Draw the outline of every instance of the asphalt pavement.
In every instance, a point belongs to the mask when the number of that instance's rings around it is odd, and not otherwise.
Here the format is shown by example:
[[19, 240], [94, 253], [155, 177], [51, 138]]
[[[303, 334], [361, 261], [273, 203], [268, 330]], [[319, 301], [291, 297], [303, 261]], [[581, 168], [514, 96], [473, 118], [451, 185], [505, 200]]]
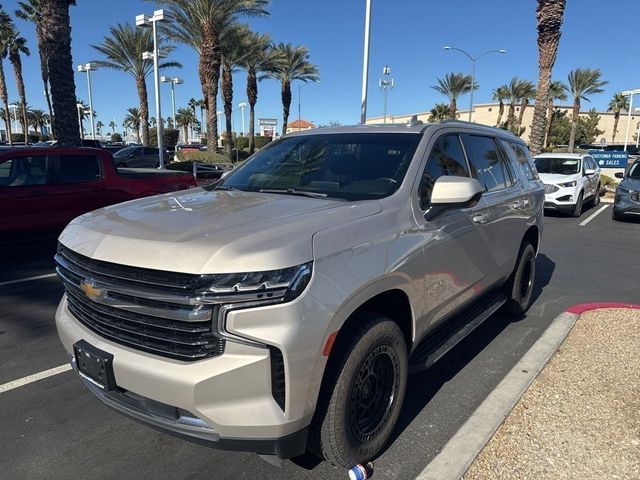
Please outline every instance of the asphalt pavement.
[[[637, 302], [640, 267], [637, 260], [640, 249], [640, 223], [613, 223], [609, 206], [583, 226], [581, 224], [600, 208], [587, 210], [580, 219], [560, 216], [547, 216], [537, 267], [537, 277], [534, 304], [525, 317], [517, 319], [498, 313], [428, 370], [410, 378], [405, 404], [394, 441], [375, 463], [375, 479], [414, 478], [430, 461], [520, 358], [541, 335], [554, 318], [572, 304], [588, 302]], [[347, 472], [306, 457], [277, 468], [250, 454], [219, 451], [179, 440], [136, 423], [104, 407], [82, 385], [73, 372], [66, 372], [0, 393], [0, 478], [41, 479], [57, 478], [186, 479], [306, 479], [347, 478]], [[53, 273], [55, 240], [48, 239], [36, 242], [21, 242], [0, 246], [0, 385], [66, 363], [66, 355], [58, 340], [54, 322], [54, 313], [62, 293], [62, 286], [53, 276], [16, 283], [5, 282]]]

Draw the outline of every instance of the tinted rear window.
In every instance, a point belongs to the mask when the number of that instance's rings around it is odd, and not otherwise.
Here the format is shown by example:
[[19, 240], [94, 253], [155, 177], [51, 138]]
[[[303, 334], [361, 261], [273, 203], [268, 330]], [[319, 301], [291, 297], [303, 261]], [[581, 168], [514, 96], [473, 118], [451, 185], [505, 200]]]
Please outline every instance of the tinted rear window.
[[95, 181], [101, 178], [100, 167], [100, 162], [98, 156], [88, 155], [61, 155], [59, 158], [59, 171], [57, 177], [57, 183], [71, 183]]

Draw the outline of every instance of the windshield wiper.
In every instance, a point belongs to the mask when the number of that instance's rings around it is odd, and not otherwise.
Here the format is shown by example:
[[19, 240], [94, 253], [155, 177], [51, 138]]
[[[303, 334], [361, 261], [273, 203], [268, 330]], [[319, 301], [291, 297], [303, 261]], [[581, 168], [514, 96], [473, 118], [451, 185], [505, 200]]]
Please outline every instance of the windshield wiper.
[[238, 191], [239, 189], [228, 186], [222, 185], [216, 185], [218, 186], [214, 186], [211, 190], [215, 190], [234, 191]]
[[293, 187], [289, 189], [263, 189], [257, 190], [261, 193], [268, 193], [283, 194], [305, 196], [315, 198], [328, 198], [328, 193], [314, 192], [294, 189]]

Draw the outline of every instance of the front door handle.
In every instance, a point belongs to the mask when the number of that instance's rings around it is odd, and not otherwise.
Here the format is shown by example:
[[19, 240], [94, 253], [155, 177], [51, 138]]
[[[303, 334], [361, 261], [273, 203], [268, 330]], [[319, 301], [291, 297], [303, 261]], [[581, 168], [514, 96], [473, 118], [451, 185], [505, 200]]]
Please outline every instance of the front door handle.
[[519, 200], [515, 202], [514, 202], [509, 205], [509, 208], [515, 210], [522, 210], [526, 208], [529, 204], [530, 202], [527, 200]]
[[489, 215], [484, 213], [474, 213], [472, 217], [473, 222], [479, 224], [484, 224], [488, 223], [489, 219]]

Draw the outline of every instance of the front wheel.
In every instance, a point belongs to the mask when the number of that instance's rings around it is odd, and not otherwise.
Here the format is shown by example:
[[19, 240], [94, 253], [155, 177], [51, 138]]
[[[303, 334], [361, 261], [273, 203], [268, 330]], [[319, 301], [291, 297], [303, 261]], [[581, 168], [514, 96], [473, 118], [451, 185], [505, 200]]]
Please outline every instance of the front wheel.
[[593, 207], [599, 206], [601, 198], [600, 197], [600, 184], [598, 184], [593, 201]]
[[335, 345], [332, 357], [327, 365], [327, 374], [318, 403], [310, 434], [310, 450], [320, 457], [338, 466], [345, 468], [371, 460], [379, 454], [389, 440], [399, 416], [404, 398], [408, 373], [408, 356], [404, 337], [398, 325], [390, 319], [377, 314], [361, 313], [353, 324], [363, 326]]
[[504, 308], [510, 313], [517, 315], [522, 315], [527, 311], [531, 303], [535, 278], [536, 266], [535, 249], [530, 243], [526, 242], [521, 247], [516, 264], [516, 266], [506, 286], [507, 301]]
[[584, 193], [580, 191], [573, 213], [572, 211], [572, 216], [575, 217], [580, 217], [582, 213], [583, 205]]

